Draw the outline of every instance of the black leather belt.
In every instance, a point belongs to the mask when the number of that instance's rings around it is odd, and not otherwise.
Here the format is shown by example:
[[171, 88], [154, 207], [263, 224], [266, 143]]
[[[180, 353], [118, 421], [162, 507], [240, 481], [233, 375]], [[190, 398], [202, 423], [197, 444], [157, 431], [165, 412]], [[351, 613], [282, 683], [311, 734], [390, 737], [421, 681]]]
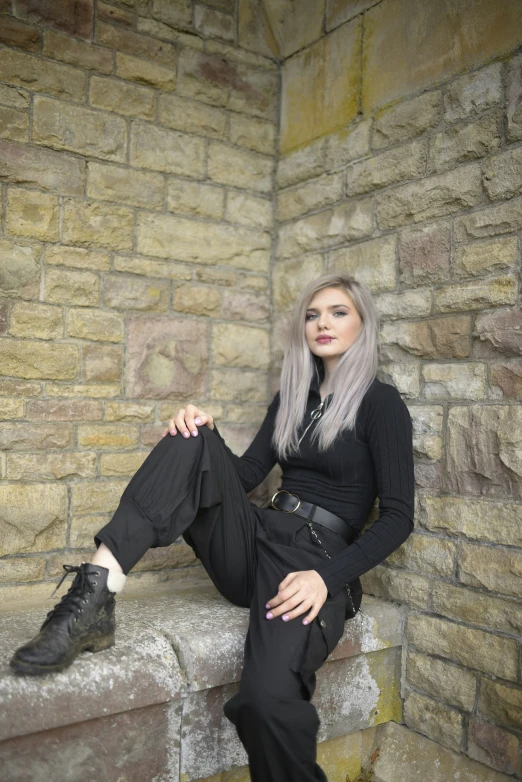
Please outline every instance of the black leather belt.
[[327, 527], [340, 535], [345, 539], [347, 543], [351, 543], [354, 537], [354, 530], [340, 517], [317, 505], [302, 500], [298, 496], [280, 488], [272, 497], [269, 506], [286, 513], [296, 514], [304, 517], [309, 521], [313, 521], [318, 524]]

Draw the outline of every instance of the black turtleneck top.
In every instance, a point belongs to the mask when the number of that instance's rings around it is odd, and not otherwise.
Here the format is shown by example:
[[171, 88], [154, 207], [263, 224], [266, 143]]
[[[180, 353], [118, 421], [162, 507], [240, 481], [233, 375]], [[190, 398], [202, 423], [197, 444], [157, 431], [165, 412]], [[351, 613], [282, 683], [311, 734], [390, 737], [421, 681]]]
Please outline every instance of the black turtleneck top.
[[[338, 593], [344, 586], [380, 563], [406, 540], [414, 527], [414, 477], [411, 416], [396, 387], [375, 378], [367, 390], [357, 413], [355, 430], [343, 432], [326, 452], [318, 453], [317, 444], [309, 445], [315, 423], [311, 426], [300, 444], [299, 453], [281, 462], [282, 480], [280, 487], [341, 517], [352, 528], [355, 538], [360, 532], [377, 497], [379, 501], [379, 517], [363, 534], [317, 569], [332, 596]], [[264, 421], [250, 446], [241, 457], [234, 455], [214, 425], [215, 430], [230, 456], [246, 491], [249, 492], [258, 486], [278, 461], [271, 439], [279, 403], [278, 391], [268, 408]], [[310, 412], [322, 402], [319, 390], [321, 379], [316, 377], [311, 383], [304, 424], [299, 435], [311, 421]]]

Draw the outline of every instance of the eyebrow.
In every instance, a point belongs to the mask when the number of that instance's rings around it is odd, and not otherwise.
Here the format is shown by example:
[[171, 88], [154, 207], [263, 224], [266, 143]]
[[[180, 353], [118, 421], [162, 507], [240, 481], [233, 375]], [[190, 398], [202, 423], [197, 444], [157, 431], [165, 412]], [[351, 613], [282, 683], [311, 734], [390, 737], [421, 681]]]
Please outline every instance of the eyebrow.
[[[328, 307], [327, 309], [335, 309], [340, 307], [344, 307], [349, 308], [349, 306], [345, 304], [336, 304]], [[307, 311], [312, 311], [317, 312], [319, 311], [315, 308], [313, 308], [309, 307], [308, 309], [307, 307]]]

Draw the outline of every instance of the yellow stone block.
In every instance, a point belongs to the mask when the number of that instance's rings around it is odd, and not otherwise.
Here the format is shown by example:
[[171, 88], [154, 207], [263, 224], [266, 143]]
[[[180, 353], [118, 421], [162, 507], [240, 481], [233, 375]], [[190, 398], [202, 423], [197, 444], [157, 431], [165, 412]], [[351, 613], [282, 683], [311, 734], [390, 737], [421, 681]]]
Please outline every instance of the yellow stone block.
[[106, 448], [110, 447], [123, 448], [137, 445], [137, 434], [136, 427], [125, 425], [125, 426], [102, 424], [98, 425], [89, 424], [78, 426], [78, 445], [85, 447]]
[[51, 241], [57, 241], [59, 237], [59, 204], [58, 197], [34, 191], [10, 189], [8, 193], [8, 201], [6, 223], [6, 233]]

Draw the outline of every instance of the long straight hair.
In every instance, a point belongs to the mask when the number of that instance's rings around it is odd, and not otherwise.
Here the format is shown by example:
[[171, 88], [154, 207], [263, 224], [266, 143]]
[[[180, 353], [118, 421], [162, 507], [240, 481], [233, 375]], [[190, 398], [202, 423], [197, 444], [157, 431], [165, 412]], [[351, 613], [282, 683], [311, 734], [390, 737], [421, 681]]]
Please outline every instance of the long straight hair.
[[341, 288], [351, 297], [361, 319], [361, 325], [355, 340], [342, 355], [329, 380], [327, 394], [333, 394], [313, 430], [310, 443], [318, 441], [318, 451], [325, 451], [331, 446], [338, 435], [345, 430], [354, 428], [358, 409], [367, 390], [375, 378], [378, 366], [378, 348], [379, 314], [370, 292], [364, 285], [343, 272], [334, 272], [322, 276], [306, 285], [296, 305], [288, 333], [288, 344], [282, 364], [280, 388], [280, 400], [272, 440], [280, 461], [285, 459], [292, 453], [298, 453], [298, 432], [305, 416], [310, 387], [314, 379], [321, 380], [322, 359], [311, 352], [305, 334], [305, 322], [306, 312], [317, 291], [330, 287]]

